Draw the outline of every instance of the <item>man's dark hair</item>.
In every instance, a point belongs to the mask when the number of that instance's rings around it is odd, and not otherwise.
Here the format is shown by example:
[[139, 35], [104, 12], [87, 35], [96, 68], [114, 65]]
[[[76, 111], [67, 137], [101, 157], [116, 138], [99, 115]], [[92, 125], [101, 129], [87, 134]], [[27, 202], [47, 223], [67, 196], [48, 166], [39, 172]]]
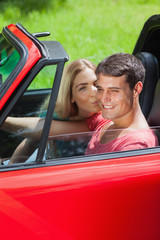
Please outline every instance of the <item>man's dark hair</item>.
[[129, 85], [129, 86], [132, 91], [134, 87], [138, 81], [144, 82], [145, 74], [145, 70], [141, 61], [134, 56], [130, 54], [124, 53], [116, 53], [106, 58], [98, 64], [97, 68], [95, 74], [96, 72], [97, 77], [101, 74], [105, 76], [110, 76], [119, 77], [125, 75], [126, 77], [126, 81]]

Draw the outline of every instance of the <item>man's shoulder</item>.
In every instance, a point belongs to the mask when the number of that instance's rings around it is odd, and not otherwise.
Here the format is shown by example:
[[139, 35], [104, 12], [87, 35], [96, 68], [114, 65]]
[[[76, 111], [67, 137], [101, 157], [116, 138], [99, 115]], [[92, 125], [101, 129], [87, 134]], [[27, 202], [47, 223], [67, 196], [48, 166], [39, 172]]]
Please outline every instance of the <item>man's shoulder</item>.
[[101, 112], [97, 113], [94, 114], [90, 117], [86, 119], [85, 120], [85, 121], [87, 124], [90, 130], [93, 131], [101, 130], [101, 129], [106, 123], [110, 121], [111, 120], [105, 119], [103, 118]]
[[148, 147], [152, 147], [156, 146], [158, 141], [156, 136], [154, 132], [150, 129], [143, 129], [139, 130], [133, 131], [128, 134], [124, 136], [123, 140], [123, 144], [127, 145], [134, 144], [139, 144], [144, 145]]

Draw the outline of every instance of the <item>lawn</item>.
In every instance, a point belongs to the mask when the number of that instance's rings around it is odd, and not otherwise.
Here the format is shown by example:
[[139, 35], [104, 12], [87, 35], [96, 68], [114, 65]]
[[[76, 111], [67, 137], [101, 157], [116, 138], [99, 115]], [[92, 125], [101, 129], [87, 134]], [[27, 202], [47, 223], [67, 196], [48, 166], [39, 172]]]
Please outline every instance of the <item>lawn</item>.
[[51, 35], [46, 39], [51, 40], [57, 40], [63, 45], [69, 56], [71, 61], [78, 58], [86, 58], [92, 61], [96, 64], [107, 56], [116, 52], [125, 52], [132, 53], [135, 44], [145, 21], [152, 15], [159, 14], [159, 0], [75, 0], [31, 0], [26, 1], [16, 0], [8, 1], [10, 0], [0, 1], [1, 7], [1, 12], [0, 16], [1, 28], [5, 25], [19, 22], [30, 32], [50, 31]]

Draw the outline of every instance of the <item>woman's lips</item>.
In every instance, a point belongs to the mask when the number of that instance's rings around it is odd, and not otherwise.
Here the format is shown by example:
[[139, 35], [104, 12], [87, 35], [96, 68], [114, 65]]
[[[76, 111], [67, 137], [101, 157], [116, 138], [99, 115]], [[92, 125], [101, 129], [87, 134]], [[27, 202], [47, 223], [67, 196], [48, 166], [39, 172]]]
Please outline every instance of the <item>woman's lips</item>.
[[96, 101], [91, 104], [98, 105], [98, 102]]

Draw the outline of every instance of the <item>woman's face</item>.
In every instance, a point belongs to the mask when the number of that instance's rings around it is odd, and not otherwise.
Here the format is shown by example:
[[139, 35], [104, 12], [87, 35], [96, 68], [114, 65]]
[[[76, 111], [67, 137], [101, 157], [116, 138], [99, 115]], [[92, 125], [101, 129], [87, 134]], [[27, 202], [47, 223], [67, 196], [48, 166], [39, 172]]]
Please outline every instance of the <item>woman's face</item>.
[[96, 76], [93, 70], [89, 68], [87, 68], [79, 73], [76, 77], [73, 84], [72, 91], [72, 103], [74, 102], [77, 104], [78, 108], [78, 115], [81, 117], [88, 117], [97, 112], [100, 111], [100, 108], [97, 102], [96, 97], [97, 88], [94, 85], [94, 84], [96, 80]]

